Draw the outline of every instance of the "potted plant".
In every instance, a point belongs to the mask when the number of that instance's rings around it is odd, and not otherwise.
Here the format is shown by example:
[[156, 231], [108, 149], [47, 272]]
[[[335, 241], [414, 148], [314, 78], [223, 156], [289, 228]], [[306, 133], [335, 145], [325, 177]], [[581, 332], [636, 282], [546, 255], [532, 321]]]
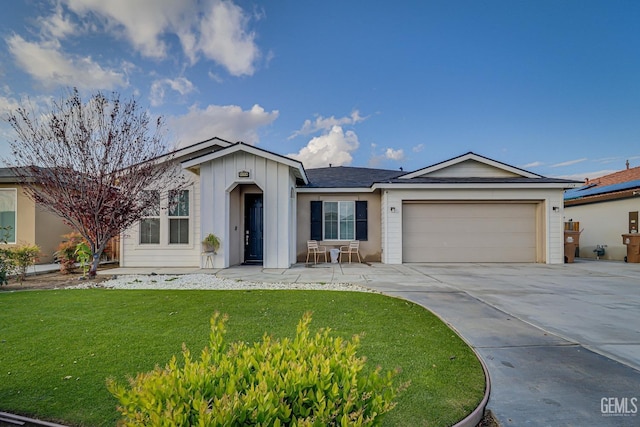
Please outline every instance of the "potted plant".
[[203, 239], [202, 243], [203, 247], [203, 252], [211, 252], [216, 253], [220, 246], [220, 240], [215, 234], [211, 233], [210, 233]]

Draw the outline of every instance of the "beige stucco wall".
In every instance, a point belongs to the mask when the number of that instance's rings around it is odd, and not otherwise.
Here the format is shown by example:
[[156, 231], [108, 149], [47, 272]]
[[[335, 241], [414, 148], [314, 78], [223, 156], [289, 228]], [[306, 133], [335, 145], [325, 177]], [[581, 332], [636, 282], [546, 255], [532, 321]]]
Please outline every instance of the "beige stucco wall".
[[[296, 250], [298, 262], [304, 262], [307, 255], [307, 242], [310, 238], [310, 201], [367, 201], [368, 217], [367, 221], [368, 231], [368, 241], [360, 241], [360, 254], [364, 261], [373, 262], [380, 262], [381, 258], [380, 199], [380, 195], [378, 191], [373, 193], [298, 193], [297, 198], [297, 239]], [[342, 241], [320, 241], [319, 244], [327, 247], [327, 250], [348, 244], [348, 242]]]
[[628, 232], [628, 226], [629, 212], [640, 211], [640, 197], [574, 206], [565, 206], [564, 211], [565, 221], [571, 220], [580, 222], [580, 229], [585, 230], [581, 233], [579, 242], [580, 250], [580, 257], [587, 258], [595, 258], [594, 248], [598, 245], [606, 245], [605, 254], [599, 259], [615, 260], [622, 261], [626, 255], [627, 247], [623, 244], [621, 235]]
[[61, 218], [49, 212], [40, 207], [36, 209], [36, 205], [27, 195], [19, 184], [0, 184], [0, 188], [7, 189], [15, 189], [17, 196], [16, 227], [16, 244], [2, 245], [5, 247], [12, 247], [25, 244], [31, 245], [35, 244], [40, 247], [41, 253], [38, 263], [49, 263], [53, 261], [53, 253], [62, 240], [61, 235], [71, 232], [71, 228], [64, 224]]
[[61, 218], [54, 214], [43, 209], [39, 208], [35, 210], [35, 242], [40, 247], [41, 253], [39, 263], [52, 263], [54, 258], [53, 255], [63, 238], [60, 236], [70, 233], [74, 230], [63, 222]]

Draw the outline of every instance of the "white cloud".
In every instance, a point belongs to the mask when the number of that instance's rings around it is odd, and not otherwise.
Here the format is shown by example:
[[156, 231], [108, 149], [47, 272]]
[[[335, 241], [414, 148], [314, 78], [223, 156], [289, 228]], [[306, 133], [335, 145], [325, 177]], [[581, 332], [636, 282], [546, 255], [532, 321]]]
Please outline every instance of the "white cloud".
[[288, 139], [292, 139], [301, 135], [308, 135], [320, 131], [327, 131], [331, 129], [335, 126], [353, 125], [365, 120], [369, 117], [362, 117], [358, 110], [354, 110], [350, 115], [340, 118], [336, 118], [333, 116], [326, 118], [319, 115], [316, 118], [313, 122], [307, 119], [304, 123], [301, 129], [294, 132]]
[[230, 105], [224, 106], [210, 105], [203, 109], [194, 106], [190, 108], [187, 114], [181, 116], [167, 117], [168, 127], [175, 134], [180, 148], [214, 137], [218, 137], [233, 142], [240, 141], [250, 144], [256, 144], [259, 140], [257, 129], [270, 124], [277, 119], [279, 112], [275, 110], [268, 112], [262, 107], [256, 104], [249, 110], [243, 110], [240, 106]]
[[[107, 27], [117, 35], [127, 39], [139, 52], [148, 57], [157, 58], [166, 58], [166, 45], [159, 37], [170, 28], [179, 28], [183, 26], [184, 18], [187, 13], [196, 16], [195, 5], [194, 1], [154, 0], [64, 0], [70, 9], [84, 19], [91, 15], [102, 19]], [[189, 32], [180, 32], [187, 40], [181, 42], [188, 43]]]
[[587, 160], [589, 160], [586, 158], [579, 158], [581, 159], [576, 159], [563, 162], [554, 164], [549, 167], [562, 167], [569, 166], [586, 161]]
[[402, 149], [395, 150], [391, 148], [387, 148], [385, 152], [385, 157], [388, 159], [396, 161], [400, 161], [404, 159], [404, 150]]
[[307, 145], [300, 150], [297, 154], [288, 154], [287, 156], [295, 159], [301, 161], [306, 168], [310, 168], [327, 167], [331, 164], [337, 166], [350, 165], [353, 159], [351, 153], [355, 151], [359, 146], [358, 136], [352, 131], [344, 132], [340, 126], [334, 125], [328, 133], [315, 137], [309, 141]]
[[11, 97], [0, 96], [0, 116], [4, 117], [8, 113], [17, 109], [20, 105], [19, 101], [15, 98]]
[[426, 146], [422, 143], [419, 144], [411, 148], [414, 153], [418, 153], [423, 151], [425, 147]]
[[188, 0], [65, 0], [69, 8], [85, 19], [89, 14], [104, 19], [107, 28], [118, 36], [127, 39], [142, 55], [153, 58], [166, 59], [168, 47], [163, 38], [172, 34], [178, 37], [184, 53], [192, 64], [197, 63], [199, 54], [216, 62], [226, 68], [229, 73], [235, 76], [252, 75], [255, 70], [255, 63], [260, 56], [260, 51], [255, 42], [256, 34], [248, 30], [250, 18], [239, 6], [228, 0], [208, 0], [204, 1]]
[[544, 163], [539, 161], [536, 161], [520, 166], [521, 168], [526, 169], [530, 168], [539, 167], [544, 165]]
[[70, 19], [69, 16], [65, 15], [60, 4], [57, 4], [54, 13], [48, 17], [41, 17], [37, 18], [42, 34], [48, 38], [58, 39], [62, 39], [71, 34], [77, 33], [79, 30]]
[[244, 75], [252, 75], [254, 71], [254, 63], [260, 55], [259, 49], [255, 43], [255, 33], [247, 31], [248, 23], [248, 18], [240, 7], [229, 1], [214, 1], [209, 11], [205, 11], [205, 15], [200, 23], [200, 39], [197, 47], [207, 58], [212, 59], [226, 67], [230, 74], [237, 76]]
[[167, 87], [183, 96], [194, 91], [194, 87], [191, 81], [183, 77], [179, 77], [175, 79], [169, 79], [167, 78], [154, 81], [151, 86], [150, 93], [150, 101], [152, 106], [158, 106], [164, 104], [165, 94], [165, 88]]
[[7, 39], [9, 50], [16, 60], [19, 66], [46, 87], [52, 87], [56, 85], [73, 86], [83, 89], [113, 89], [118, 86], [123, 87], [128, 85], [123, 73], [101, 67], [98, 63], [94, 62], [90, 56], [86, 57], [65, 55], [59, 50], [60, 46], [56, 41], [28, 42], [18, 35], [13, 35]]
[[208, 71], [208, 76], [209, 78], [217, 83], [223, 83], [223, 79], [218, 75], [215, 73], [211, 71]]
[[602, 176], [617, 172], [617, 170], [598, 170], [600, 171], [585, 172], [572, 174], [562, 175], [555, 175], [552, 177], [563, 179], [567, 179], [580, 181], [584, 181], [587, 179], [592, 180]]
[[255, 42], [256, 34], [249, 30], [250, 17], [238, 6], [229, 0], [58, 0], [49, 16], [36, 17], [37, 27], [34, 32], [40, 36], [36, 41], [25, 40], [21, 35], [6, 36], [5, 40], [18, 65], [47, 88], [59, 85], [95, 89], [113, 89], [117, 87], [127, 86], [126, 70], [105, 67], [89, 56], [71, 55], [62, 48], [61, 41], [72, 36], [77, 38], [89, 32], [93, 33], [104, 32], [114, 37], [125, 40], [144, 56], [164, 60], [168, 57], [170, 36], [176, 36], [185, 55], [193, 66], [200, 56], [212, 60], [226, 69], [231, 74], [236, 76], [253, 74], [260, 52]]

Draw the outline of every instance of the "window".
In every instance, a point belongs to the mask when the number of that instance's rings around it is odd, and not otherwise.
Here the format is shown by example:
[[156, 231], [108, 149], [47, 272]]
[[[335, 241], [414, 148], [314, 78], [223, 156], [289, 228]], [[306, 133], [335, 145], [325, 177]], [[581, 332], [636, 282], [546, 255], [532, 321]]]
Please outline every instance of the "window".
[[8, 243], [16, 243], [16, 227], [17, 191], [14, 189], [0, 189], [0, 227], [3, 227], [0, 231], [0, 240], [5, 241]]
[[311, 201], [310, 210], [310, 226], [311, 224], [310, 237], [313, 240], [359, 240], [366, 241], [368, 238], [368, 228], [367, 201], [343, 201], [333, 202]]
[[189, 244], [189, 190], [180, 190], [178, 191], [171, 191], [169, 195], [169, 244]]
[[324, 202], [324, 236], [323, 240], [354, 240], [355, 236], [355, 202], [351, 201], [343, 202]]
[[147, 202], [147, 206], [144, 215], [140, 222], [140, 244], [160, 244], [160, 195], [158, 191], [147, 191], [144, 198]]

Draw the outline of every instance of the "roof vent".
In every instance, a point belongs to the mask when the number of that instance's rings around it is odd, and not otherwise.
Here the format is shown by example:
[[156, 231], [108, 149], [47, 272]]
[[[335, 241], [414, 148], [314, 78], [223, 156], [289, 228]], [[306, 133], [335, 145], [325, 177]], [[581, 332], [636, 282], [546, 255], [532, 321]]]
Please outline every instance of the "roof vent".
[[628, 170], [630, 168], [630, 164], [628, 158], [626, 161], [626, 169]]

